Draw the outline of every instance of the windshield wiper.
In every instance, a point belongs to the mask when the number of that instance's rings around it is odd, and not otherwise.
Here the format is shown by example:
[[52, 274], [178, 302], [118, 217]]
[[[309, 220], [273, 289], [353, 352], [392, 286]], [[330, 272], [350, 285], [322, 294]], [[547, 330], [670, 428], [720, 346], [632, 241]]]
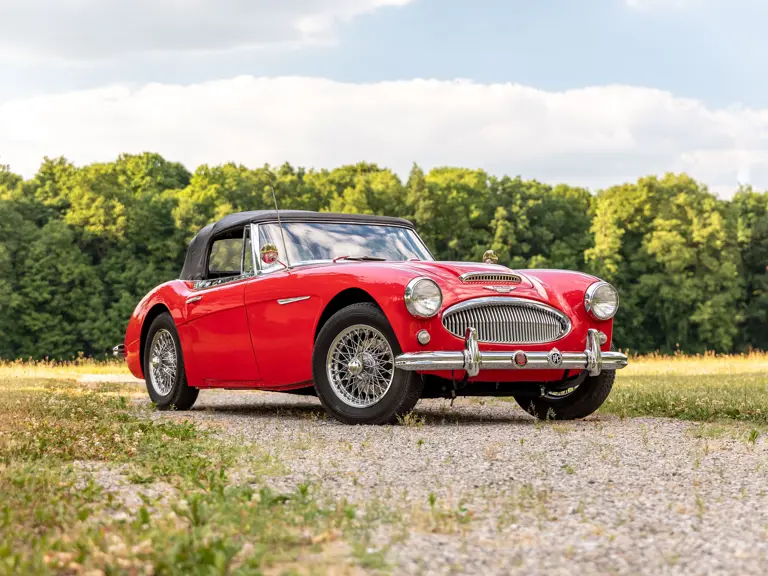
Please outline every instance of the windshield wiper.
[[386, 261], [386, 258], [383, 258], [365, 255], [360, 256], [344, 255], [333, 258], [334, 263], [340, 260], [371, 261]]

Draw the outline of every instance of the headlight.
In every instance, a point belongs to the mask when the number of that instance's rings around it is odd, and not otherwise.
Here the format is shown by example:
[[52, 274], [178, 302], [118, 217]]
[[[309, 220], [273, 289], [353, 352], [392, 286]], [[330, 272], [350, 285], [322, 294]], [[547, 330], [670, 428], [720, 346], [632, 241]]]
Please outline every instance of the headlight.
[[607, 320], [611, 318], [616, 314], [619, 304], [619, 296], [617, 291], [613, 286], [608, 283], [600, 281], [593, 284], [586, 290], [584, 302], [586, 310], [595, 318], [599, 320]]
[[428, 318], [436, 315], [439, 311], [442, 304], [442, 293], [437, 283], [429, 278], [423, 277], [419, 277], [410, 281], [405, 290], [404, 299], [408, 311], [414, 316]]

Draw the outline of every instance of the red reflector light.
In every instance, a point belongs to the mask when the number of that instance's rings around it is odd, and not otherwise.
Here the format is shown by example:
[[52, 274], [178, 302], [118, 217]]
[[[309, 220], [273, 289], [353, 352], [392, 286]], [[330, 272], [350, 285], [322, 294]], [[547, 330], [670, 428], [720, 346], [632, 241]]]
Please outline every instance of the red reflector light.
[[521, 367], [526, 365], [527, 363], [527, 356], [524, 352], [520, 351], [519, 351], [515, 354], [514, 359], [514, 361], [516, 365]]

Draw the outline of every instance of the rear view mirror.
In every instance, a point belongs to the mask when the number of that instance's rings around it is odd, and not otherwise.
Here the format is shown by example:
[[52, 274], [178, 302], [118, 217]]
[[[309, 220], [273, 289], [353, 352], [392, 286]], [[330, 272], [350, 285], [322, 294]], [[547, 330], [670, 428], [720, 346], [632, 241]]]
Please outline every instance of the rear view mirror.
[[269, 243], [262, 246], [260, 252], [260, 256], [262, 261], [266, 264], [271, 264], [277, 261], [279, 255], [277, 246], [274, 244], [269, 244]]

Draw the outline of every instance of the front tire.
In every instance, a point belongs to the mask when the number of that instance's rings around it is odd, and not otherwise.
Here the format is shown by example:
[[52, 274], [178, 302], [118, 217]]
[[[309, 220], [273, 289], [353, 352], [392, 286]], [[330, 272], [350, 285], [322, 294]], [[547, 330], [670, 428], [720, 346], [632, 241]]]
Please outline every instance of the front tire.
[[313, 355], [313, 378], [318, 397], [325, 408], [334, 417], [345, 424], [382, 424], [393, 423], [413, 409], [423, 390], [423, 381], [418, 374], [394, 368], [394, 358], [402, 352], [392, 329], [383, 312], [374, 303], [359, 303], [348, 306], [332, 316], [318, 334]]
[[181, 410], [188, 410], [193, 406], [198, 396], [199, 389], [187, 386], [183, 356], [180, 342], [174, 321], [169, 313], [163, 313], [156, 317], [150, 326], [145, 342], [144, 365], [144, 372], [147, 390], [151, 400], [160, 410], [176, 409]]
[[581, 384], [571, 393], [560, 398], [548, 396], [538, 398], [520, 397], [514, 397], [518, 404], [528, 413], [542, 420], [572, 420], [584, 418], [597, 411], [607, 398], [612, 388], [615, 377], [615, 370], [602, 371], [598, 376], [587, 376]]

